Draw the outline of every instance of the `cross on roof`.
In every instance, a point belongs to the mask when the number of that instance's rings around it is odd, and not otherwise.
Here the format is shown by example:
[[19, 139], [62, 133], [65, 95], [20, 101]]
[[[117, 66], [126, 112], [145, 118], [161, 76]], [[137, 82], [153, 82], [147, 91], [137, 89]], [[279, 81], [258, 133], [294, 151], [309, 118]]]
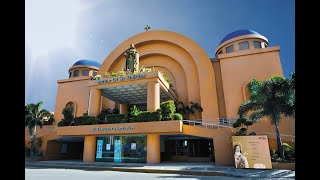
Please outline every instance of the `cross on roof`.
[[147, 32], [150, 28], [150, 26], [146, 25], [146, 27], [144, 28]]

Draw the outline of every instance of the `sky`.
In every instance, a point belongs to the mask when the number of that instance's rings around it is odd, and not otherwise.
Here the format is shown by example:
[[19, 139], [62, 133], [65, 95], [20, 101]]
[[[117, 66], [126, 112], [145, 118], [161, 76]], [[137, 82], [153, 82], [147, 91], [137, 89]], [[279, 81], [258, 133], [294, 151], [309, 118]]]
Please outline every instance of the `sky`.
[[77, 60], [88, 59], [102, 63], [109, 53], [128, 38], [145, 31], [144, 29], [147, 24], [154, 30], [164, 30], [176, 32], [186, 36], [193, 40], [201, 46], [210, 58], [214, 57], [214, 51], [221, 41], [227, 34], [240, 29], [250, 29], [256, 31], [269, 39], [269, 46], [280, 46], [280, 57], [284, 74], [287, 79], [295, 69], [295, 0], [270, 0], [266, 1], [250, 0], [123, 0], [26, 0], [25, 15], [25, 103], [35, 103], [41, 100], [45, 103], [41, 107], [54, 112], [57, 90], [57, 80], [68, 78], [68, 70]]

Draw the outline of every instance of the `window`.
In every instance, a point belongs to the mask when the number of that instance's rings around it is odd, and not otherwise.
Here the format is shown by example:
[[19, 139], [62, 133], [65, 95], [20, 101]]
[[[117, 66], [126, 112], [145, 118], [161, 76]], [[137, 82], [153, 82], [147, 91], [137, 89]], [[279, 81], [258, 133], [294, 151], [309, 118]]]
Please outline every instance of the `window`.
[[243, 42], [239, 43], [239, 50], [249, 49], [249, 45], [248, 41]]
[[261, 48], [261, 42], [257, 41], [253, 41], [254, 48]]
[[61, 144], [61, 153], [67, 153], [67, 144]]
[[89, 74], [89, 70], [82, 70], [82, 76], [88, 76]]
[[97, 75], [97, 71], [93, 71], [93, 76], [96, 76]]
[[79, 70], [74, 70], [73, 75], [73, 77], [75, 77], [79, 76]]
[[226, 49], [226, 53], [229, 53], [234, 52], [234, 46], [232, 44], [230, 47], [229, 45]]
[[251, 83], [246, 83], [243, 87], [243, 93], [244, 101], [248, 101], [250, 98], [251, 94], [249, 90], [249, 84]]
[[218, 53], [218, 54], [222, 54], [222, 50], [221, 49]]
[[71, 102], [68, 102], [65, 107], [66, 108], [70, 108], [70, 111], [73, 116], [75, 116], [75, 103]]
[[69, 78], [73, 77], [72, 76], [72, 72], [69, 73]]
[[135, 162], [146, 163], [147, 159], [147, 136], [145, 135], [136, 135], [132, 136], [105, 136], [97, 137], [96, 146], [96, 154], [95, 152], [97, 162]]

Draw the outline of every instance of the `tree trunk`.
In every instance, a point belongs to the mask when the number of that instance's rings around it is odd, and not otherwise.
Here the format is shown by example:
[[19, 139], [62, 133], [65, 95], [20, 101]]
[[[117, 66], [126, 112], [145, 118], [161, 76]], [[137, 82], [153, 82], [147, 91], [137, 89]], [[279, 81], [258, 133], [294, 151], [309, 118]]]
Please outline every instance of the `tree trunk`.
[[275, 124], [275, 127], [277, 139], [277, 144], [279, 153], [281, 158], [284, 159], [285, 159], [283, 147], [283, 145], [280, 135], [278, 128], [278, 126], [279, 125]]
[[35, 153], [36, 147], [36, 141], [35, 143], [36, 139], [36, 126], [33, 128], [32, 129], [31, 144], [31, 154], [33, 155]]
[[33, 130], [33, 128], [29, 128], [28, 130], [29, 130], [31, 145], [30, 151], [30, 155], [33, 155], [34, 143], [34, 138], [33, 133], [34, 135]]

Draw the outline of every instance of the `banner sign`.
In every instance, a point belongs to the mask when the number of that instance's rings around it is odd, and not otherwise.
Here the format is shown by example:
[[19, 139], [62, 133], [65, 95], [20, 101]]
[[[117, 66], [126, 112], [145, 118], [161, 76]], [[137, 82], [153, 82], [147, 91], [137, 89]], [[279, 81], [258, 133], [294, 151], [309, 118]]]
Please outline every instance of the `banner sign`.
[[263, 136], [232, 136], [233, 149], [235, 162], [235, 167], [238, 168], [244, 168], [265, 169], [272, 169], [272, 165], [271, 160], [269, 148], [268, 139], [266, 135], [261, 135]]
[[97, 158], [102, 158], [102, 154], [103, 140], [98, 140], [97, 142], [96, 157]]
[[114, 162], [121, 162], [121, 140], [115, 140], [114, 143]]

